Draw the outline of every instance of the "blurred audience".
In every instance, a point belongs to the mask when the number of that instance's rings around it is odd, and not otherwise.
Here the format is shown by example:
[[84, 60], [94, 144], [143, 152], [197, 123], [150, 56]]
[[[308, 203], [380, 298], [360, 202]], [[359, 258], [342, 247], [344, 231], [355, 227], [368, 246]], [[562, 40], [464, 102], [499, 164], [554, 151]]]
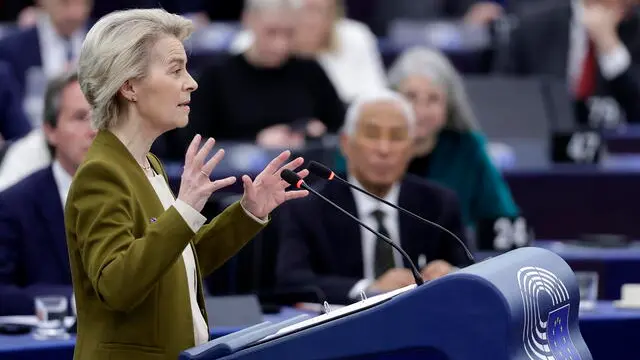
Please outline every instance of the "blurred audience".
[[524, 76], [537, 75], [548, 75], [567, 80], [569, 90], [575, 100], [577, 121], [582, 124], [612, 127], [624, 121], [636, 122], [640, 121], [640, 46], [638, 40], [640, 33], [640, 20], [636, 2], [627, 0], [572, 0], [525, 16], [512, 33], [508, 49], [499, 57], [498, 70], [505, 73]]
[[485, 25], [501, 16], [503, 12], [502, 7], [494, 1], [472, 0], [373, 0], [371, 5], [373, 14], [370, 23], [375, 34], [379, 36], [384, 36], [392, 25], [394, 21], [405, 20], [440, 20], [444, 19], [451, 20], [460, 19], [466, 22], [481, 25]]
[[80, 51], [87, 29], [89, 16], [92, 4], [92, 0], [38, 0], [39, 9], [35, 26], [15, 32], [0, 40], [0, 59], [9, 63], [20, 85], [20, 92], [23, 96], [27, 90], [29, 72], [31, 68], [41, 69], [44, 75], [49, 78], [60, 74], [72, 66]]
[[25, 136], [11, 143], [6, 150], [5, 154], [0, 163], [0, 191], [4, 190], [18, 182], [34, 172], [49, 166], [52, 160], [50, 151], [49, 151], [43, 127], [41, 126], [34, 129]]
[[54, 158], [52, 165], [34, 173], [8, 189], [0, 193], [0, 263], [4, 264], [0, 268], [0, 315], [24, 314], [29, 315], [34, 313], [33, 297], [40, 295], [71, 295], [71, 282], [63, 216], [63, 209], [72, 177], [80, 164], [96, 133], [90, 126], [91, 109], [80, 88], [76, 73], [72, 72], [51, 81], [45, 97], [45, 116], [43, 128]]
[[306, 136], [318, 137], [327, 131], [336, 131], [343, 118], [344, 106], [329, 79], [317, 62], [292, 56], [297, 0], [249, 0], [243, 16], [243, 23], [255, 37], [249, 48], [241, 54], [226, 55], [205, 69], [199, 79], [200, 89], [192, 95], [190, 123], [179, 147], [180, 155], [195, 133], [214, 137], [218, 140], [232, 140], [255, 141], [263, 147], [296, 148], [303, 146]]
[[416, 135], [414, 139], [413, 159], [409, 166], [409, 172], [439, 183], [455, 191], [460, 200], [464, 223], [472, 228], [477, 222], [505, 217], [512, 218], [518, 216], [519, 211], [514, 202], [507, 185], [489, 157], [485, 138], [479, 129], [460, 76], [446, 57], [436, 50], [417, 47], [405, 51], [390, 68], [389, 79], [391, 85], [410, 100], [416, 113], [417, 123]]
[[[414, 283], [413, 277], [402, 257], [390, 247], [318, 197], [312, 196], [290, 203], [286, 209], [296, 221], [282, 221], [277, 268], [278, 285], [287, 288], [317, 287], [330, 303], [346, 303], [358, 299], [361, 292], [376, 293], [389, 291]], [[411, 105], [403, 96], [385, 89], [359, 98], [350, 106], [341, 135], [340, 146], [347, 160], [347, 178], [357, 185], [388, 201], [440, 224], [464, 239], [460, 210], [456, 196], [452, 191], [410, 175], [405, 177], [407, 166], [412, 156], [416, 127], [416, 120]], [[420, 268], [425, 279], [435, 279], [467, 264], [463, 250], [449, 235], [433, 227], [399, 214], [392, 208], [336, 182], [328, 182], [321, 190], [322, 194], [402, 247]]]
[[31, 129], [31, 125], [22, 107], [22, 99], [18, 92], [18, 85], [9, 65], [0, 61], [0, 134], [3, 140], [16, 140], [28, 134]]
[[[343, 0], [302, 0], [302, 6], [296, 17], [293, 50], [299, 57], [317, 59], [334, 85], [344, 103], [349, 103], [360, 94], [368, 90], [386, 87], [386, 77], [381, 55], [378, 48], [377, 39], [365, 24], [345, 18]], [[253, 42], [253, 35], [248, 31], [242, 31], [232, 45], [232, 51], [243, 51]]]

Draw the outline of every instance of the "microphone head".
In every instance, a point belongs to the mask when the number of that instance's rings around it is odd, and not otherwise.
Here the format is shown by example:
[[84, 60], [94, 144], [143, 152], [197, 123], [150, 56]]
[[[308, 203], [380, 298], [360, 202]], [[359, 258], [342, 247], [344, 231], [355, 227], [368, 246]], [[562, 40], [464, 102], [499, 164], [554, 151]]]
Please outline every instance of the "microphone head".
[[287, 169], [285, 169], [281, 172], [280, 176], [282, 179], [292, 186], [297, 187], [295, 188], [300, 188], [303, 181], [296, 173], [291, 170]]
[[317, 176], [325, 179], [332, 180], [334, 176], [334, 174], [332, 170], [325, 166], [315, 161], [311, 161], [309, 164], [308, 168], [309, 172], [310, 172]]

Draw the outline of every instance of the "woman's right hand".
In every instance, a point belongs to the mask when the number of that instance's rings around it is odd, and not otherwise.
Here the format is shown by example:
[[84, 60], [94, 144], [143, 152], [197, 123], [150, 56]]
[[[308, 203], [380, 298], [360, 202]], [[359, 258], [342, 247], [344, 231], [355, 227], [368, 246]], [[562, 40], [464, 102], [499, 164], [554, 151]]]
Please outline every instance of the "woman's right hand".
[[201, 211], [213, 192], [233, 184], [237, 180], [233, 176], [213, 181], [210, 180], [211, 173], [224, 156], [224, 150], [220, 149], [206, 163], [204, 162], [208, 155], [212, 150], [215, 143], [214, 138], [209, 138], [201, 149], [199, 149], [202, 138], [199, 134], [195, 136], [186, 152], [184, 169], [181, 177], [181, 181], [178, 198], [199, 212]]

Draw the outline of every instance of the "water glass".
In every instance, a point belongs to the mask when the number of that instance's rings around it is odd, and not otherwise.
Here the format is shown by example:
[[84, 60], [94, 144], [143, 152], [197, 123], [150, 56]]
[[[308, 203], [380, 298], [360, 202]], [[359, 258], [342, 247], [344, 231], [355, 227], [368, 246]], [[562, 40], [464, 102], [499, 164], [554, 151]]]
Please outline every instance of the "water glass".
[[35, 298], [35, 306], [38, 322], [35, 328], [34, 337], [39, 340], [58, 339], [67, 339], [70, 337], [66, 330], [64, 321], [68, 311], [68, 301], [66, 296], [43, 296]]
[[598, 281], [599, 277], [597, 272], [588, 272], [590, 271], [583, 272], [577, 271], [579, 272], [575, 272], [577, 282], [579, 287], [581, 308], [587, 309], [593, 307], [597, 301], [598, 295]]

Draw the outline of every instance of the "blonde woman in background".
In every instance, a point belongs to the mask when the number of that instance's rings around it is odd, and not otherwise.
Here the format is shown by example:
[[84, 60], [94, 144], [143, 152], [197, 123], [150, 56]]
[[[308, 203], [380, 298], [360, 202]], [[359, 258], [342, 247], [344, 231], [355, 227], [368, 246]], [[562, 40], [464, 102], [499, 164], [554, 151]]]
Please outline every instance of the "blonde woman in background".
[[[343, 102], [350, 103], [356, 96], [373, 89], [386, 88], [386, 75], [376, 37], [365, 24], [344, 17], [345, 10], [343, 0], [299, 0], [294, 39], [294, 51], [297, 56], [315, 58], [323, 68], [336, 89]], [[252, 42], [252, 36], [249, 31], [242, 31], [232, 43], [231, 52], [238, 53], [246, 50]]]

